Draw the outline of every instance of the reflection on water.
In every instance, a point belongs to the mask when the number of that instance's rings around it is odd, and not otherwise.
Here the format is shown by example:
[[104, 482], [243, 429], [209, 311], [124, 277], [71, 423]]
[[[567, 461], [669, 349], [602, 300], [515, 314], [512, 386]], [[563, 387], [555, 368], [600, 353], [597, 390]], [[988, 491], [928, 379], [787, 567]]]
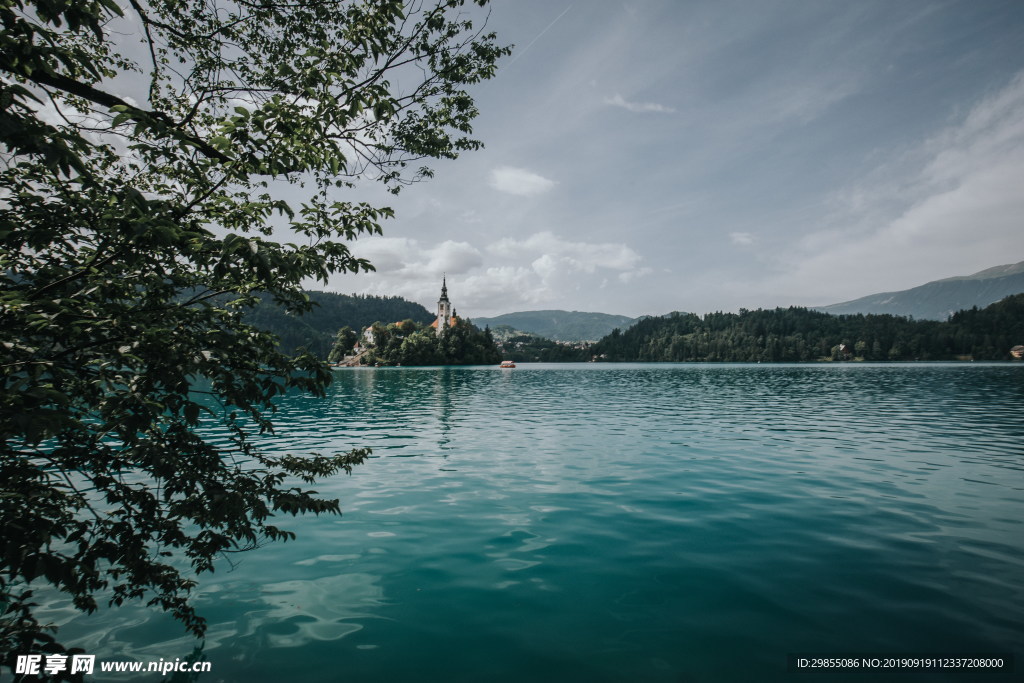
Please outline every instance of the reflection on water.
[[[299, 533], [299, 540], [246, 554], [237, 568], [205, 577], [195, 602], [211, 623], [203, 654], [214, 664], [208, 680], [409, 681], [793, 680], [786, 667], [787, 652], [917, 652], [1014, 651], [1024, 634], [1024, 537], [1020, 517], [1024, 495], [1024, 365], [839, 365], [804, 366], [626, 365], [529, 366], [509, 372], [490, 368], [348, 369], [337, 372], [327, 401], [294, 395], [283, 402], [267, 447], [299, 453], [371, 446], [375, 456], [351, 476], [323, 482], [320, 491], [341, 498], [344, 518], [302, 518], [281, 523]], [[196, 645], [168, 618], [137, 607], [82, 618], [53, 605], [67, 639], [104, 659], [185, 657]]]

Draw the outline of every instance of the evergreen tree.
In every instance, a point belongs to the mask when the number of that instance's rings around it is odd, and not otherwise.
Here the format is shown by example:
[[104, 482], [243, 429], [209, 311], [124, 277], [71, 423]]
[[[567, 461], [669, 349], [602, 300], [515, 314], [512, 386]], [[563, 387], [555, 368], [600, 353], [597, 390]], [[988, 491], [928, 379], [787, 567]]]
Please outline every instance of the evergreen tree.
[[800, 362], [822, 360], [955, 360], [966, 356], [979, 360], [1004, 360], [1009, 358], [1009, 349], [1024, 339], [1024, 294], [1007, 298], [982, 310], [976, 308], [954, 314], [948, 322], [917, 320], [889, 315], [832, 315], [800, 308], [749, 311], [744, 309], [737, 313], [710, 313], [702, 317], [692, 314], [674, 313], [658, 318], [645, 319], [625, 331], [616, 330], [593, 346], [593, 355], [611, 361]]

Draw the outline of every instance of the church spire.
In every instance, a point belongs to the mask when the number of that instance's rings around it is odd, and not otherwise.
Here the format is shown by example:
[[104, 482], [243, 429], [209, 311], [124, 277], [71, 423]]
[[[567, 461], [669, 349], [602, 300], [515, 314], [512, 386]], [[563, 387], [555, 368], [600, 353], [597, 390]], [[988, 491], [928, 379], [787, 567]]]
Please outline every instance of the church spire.
[[436, 326], [438, 336], [440, 336], [443, 330], [449, 327], [453, 324], [453, 312], [450, 300], [448, 298], [446, 282], [446, 273], [443, 279], [441, 296], [437, 303], [437, 317], [434, 326]]

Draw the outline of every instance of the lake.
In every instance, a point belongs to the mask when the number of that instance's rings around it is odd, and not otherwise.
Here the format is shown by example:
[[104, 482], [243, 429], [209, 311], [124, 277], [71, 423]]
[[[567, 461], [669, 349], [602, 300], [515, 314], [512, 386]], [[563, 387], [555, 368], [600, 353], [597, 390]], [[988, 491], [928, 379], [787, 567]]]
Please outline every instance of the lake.
[[[203, 579], [195, 603], [211, 625], [201, 652], [213, 669], [199, 681], [673, 681], [1021, 680], [1024, 622], [1024, 364], [834, 364], [805, 365], [605, 364], [529, 365], [516, 368], [395, 368], [338, 370], [326, 401], [296, 395], [284, 399], [268, 449], [300, 453], [370, 446], [374, 457], [354, 471], [313, 487], [342, 501], [343, 516], [288, 518], [280, 523], [300, 538], [237, 556]], [[51, 614], [64, 640], [104, 659], [186, 658], [197, 646], [172, 619], [137, 605], [84, 618], [53, 604]], [[789, 654], [1015, 653], [1017, 673], [791, 672]], [[106, 674], [93, 680], [158, 680], [161, 675]]]

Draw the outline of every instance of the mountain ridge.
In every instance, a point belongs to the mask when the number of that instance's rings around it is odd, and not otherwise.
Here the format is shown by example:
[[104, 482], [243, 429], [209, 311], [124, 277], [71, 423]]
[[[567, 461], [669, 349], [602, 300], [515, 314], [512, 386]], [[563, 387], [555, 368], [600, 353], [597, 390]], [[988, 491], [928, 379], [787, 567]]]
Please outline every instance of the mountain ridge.
[[944, 282], [970, 280], [977, 280], [997, 278], [1013, 275], [1020, 273], [1024, 273], [1024, 260], [1018, 263], [1002, 265], [985, 269], [971, 275], [961, 276], [955, 276], [938, 280], [933, 282]]
[[839, 303], [822, 306], [810, 307], [811, 310], [837, 315], [848, 314], [889, 314], [920, 319], [944, 320], [957, 311], [977, 307], [982, 308], [1012, 295], [1024, 292], [1024, 261], [1016, 263], [997, 266], [969, 275], [951, 277], [933, 281], [904, 290], [878, 293]]
[[375, 322], [388, 323], [408, 319], [421, 323], [429, 323], [436, 317], [423, 306], [398, 296], [350, 295], [331, 292], [305, 290], [314, 305], [312, 310], [300, 316], [288, 314], [268, 297], [261, 297], [261, 303], [246, 313], [246, 321], [259, 328], [270, 331], [278, 335], [283, 350], [290, 353], [302, 346], [319, 357], [326, 358], [333, 344], [336, 333], [344, 326], [350, 326], [356, 333]]
[[630, 327], [639, 318], [596, 312], [569, 311], [557, 309], [514, 312], [491, 317], [478, 317], [472, 318], [473, 323], [479, 327], [509, 326], [518, 331], [526, 332], [558, 341], [572, 342], [581, 341], [595, 341], [609, 334], [613, 329]]

